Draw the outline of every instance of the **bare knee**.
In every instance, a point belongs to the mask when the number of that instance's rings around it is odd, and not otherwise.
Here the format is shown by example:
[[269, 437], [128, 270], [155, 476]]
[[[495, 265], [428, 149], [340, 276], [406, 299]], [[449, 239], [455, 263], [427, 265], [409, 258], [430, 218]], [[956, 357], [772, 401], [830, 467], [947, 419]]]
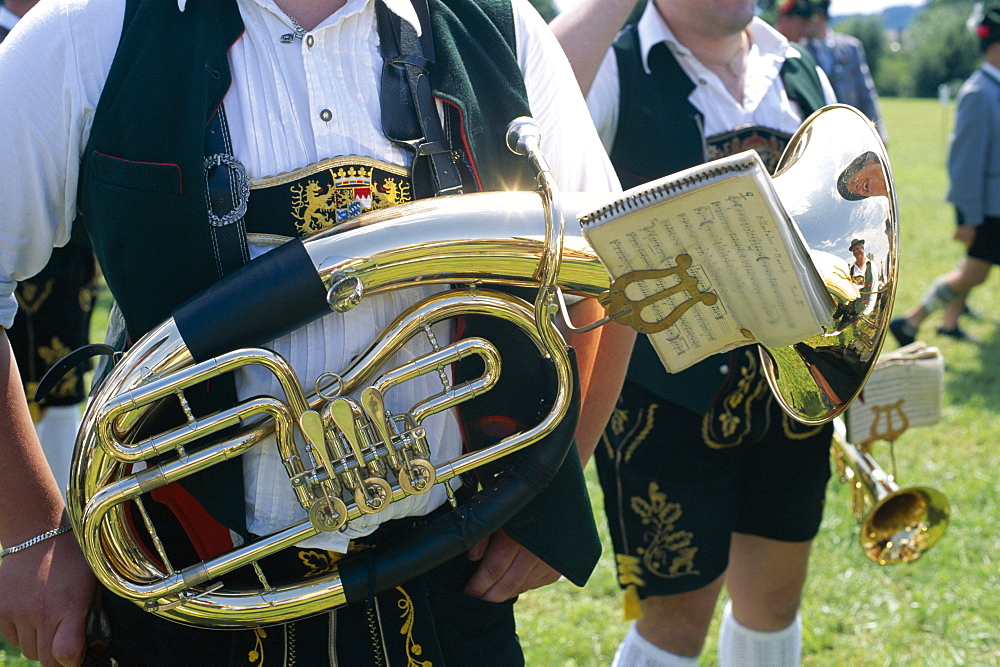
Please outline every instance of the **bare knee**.
[[636, 622], [637, 628], [644, 638], [671, 653], [683, 656], [697, 656], [704, 646], [708, 629], [712, 619], [716, 602], [721, 585], [720, 581], [695, 591], [674, 595], [649, 597], [641, 602], [643, 617]]
[[761, 591], [747, 599], [743, 597], [733, 597], [733, 615], [741, 625], [754, 630], [764, 632], [774, 632], [782, 629], [794, 622], [800, 608], [801, 596], [801, 590], [777, 590]]
[[984, 260], [967, 256], [957, 268], [946, 277], [946, 283], [956, 292], [962, 294], [966, 293], [971, 289], [984, 283], [988, 276], [992, 265]]
[[757, 631], [772, 632], [785, 628], [794, 621], [799, 609], [803, 587], [806, 582], [810, 542], [782, 542], [754, 536], [736, 534], [734, 538], [729, 570], [727, 574], [726, 586], [733, 602], [733, 615], [740, 624]]

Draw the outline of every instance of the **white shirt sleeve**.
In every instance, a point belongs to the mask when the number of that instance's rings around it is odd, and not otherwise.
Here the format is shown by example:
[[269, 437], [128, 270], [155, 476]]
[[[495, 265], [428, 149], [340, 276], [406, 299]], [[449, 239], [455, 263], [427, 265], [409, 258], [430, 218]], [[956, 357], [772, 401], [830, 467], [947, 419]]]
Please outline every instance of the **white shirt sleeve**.
[[610, 151], [614, 144], [618, 124], [620, 101], [620, 86], [617, 59], [613, 49], [609, 49], [606, 54], [596, 74], [587, 97], [588, 108], [601, 140], [606, 149]]
[[561, 188], [566, 191], [620, 191], [620, 185], [596, 131], [568, 60], [550, 29], [527, 0], [511, 0], [514, 12], [518, 62], [523, 74], [533, 117], [540, 127], [542, 150]]
[[0, 153], [0, 233], [0, 326], [9, 327], [17, 310], [13, 292], [18, 281], [32, 276], [44, 267], [53, 247], [67, 243], [76, 213], [76, 196], [79, 165], [93, 115], [116, 48], [124, 14], [124, 0], [70, 1], [39, 4], [18, 25], [18, 29], [0, 45], [0, 130], [4, 145]]
[[837, 103], [836, 94], [828, 77], [822, 68], [817, 67], [817, 71], [821, 84], [826, 103], [828, 105]]

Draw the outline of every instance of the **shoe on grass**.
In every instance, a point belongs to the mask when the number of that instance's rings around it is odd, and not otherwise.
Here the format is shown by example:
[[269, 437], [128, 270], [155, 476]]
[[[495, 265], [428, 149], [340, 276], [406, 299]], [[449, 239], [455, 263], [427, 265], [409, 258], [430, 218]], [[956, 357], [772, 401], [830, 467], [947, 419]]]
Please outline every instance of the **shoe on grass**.
[[889, 328], [901, 348], [914, 342], [917, 331], [907, 322], [906, 318], [901, 316], [891, 320], [889, 324]]
[[979, 311], [971, 308], [967, 303], [963, 305], [963, 309], [960, 315], [975, 320], [979, 320], [983, 319], [983, 315]]
[[970, 334], [960, 327], [957, 326], [953, 329], [947, 329], [940, 326], [937, 330], [937, 334], [949, 337], [962, 342], [979, 343], [980, 339], [977, 337]]

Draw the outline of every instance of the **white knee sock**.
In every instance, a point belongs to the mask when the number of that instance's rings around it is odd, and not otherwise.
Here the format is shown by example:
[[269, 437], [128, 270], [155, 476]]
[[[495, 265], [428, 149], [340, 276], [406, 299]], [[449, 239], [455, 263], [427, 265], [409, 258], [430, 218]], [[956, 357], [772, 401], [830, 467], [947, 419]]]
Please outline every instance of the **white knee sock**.
[[643, 637], [638, 631], [633, 623], [625, 637], [619, 646], [611, 667], [696, 667], [698, 663], [698, 656], [692, 657], [680, 656], [669, 652], [657, 646]]
[[795, 621], [785, 628], [772, 632], [756, 631], [743, 626], [733, 617], [731, 600], [725, 608], [718, 638], [719, 667], [798, 667], [801, 659], [801, 617], [797, 615]]

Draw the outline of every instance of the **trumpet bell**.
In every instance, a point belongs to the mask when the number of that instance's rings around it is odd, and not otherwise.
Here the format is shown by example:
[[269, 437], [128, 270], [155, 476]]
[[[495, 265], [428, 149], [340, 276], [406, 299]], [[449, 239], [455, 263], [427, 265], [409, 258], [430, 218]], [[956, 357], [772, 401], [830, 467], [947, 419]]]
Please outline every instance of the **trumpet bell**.
[[913, 562], [918, 559], [942, 537], [950, 520], [950, 504], [944, 494], [932, 488], [920, 486], [900, 488], [893, 478], [878, 464], [867, 450], [849, 442], [846, 437], [846, 428], [842, 419], [835, 419], [833, 443], [831, 449], [841, 480], [851, 484], [853, 514], [861, 525], [859, 539], [862, 550], [869, 559], [881, 565]]
[[[898, 220], [896, 199], [886, 150], [872, 123], [853, 107], [834, 105], [821, 109], [808, 118], [794, 135], [781, 158], [773, 180], [781, 202], [796, 223], [830, 295], [831, 320], [827, 331], [795, 345], [777, 348], [761, 346], [765, 374], [778, 401], [791, 417], [808, 424], [824, 423], [839, 415], [860, 392], [874, 365], [886, 335], [897, 283]], [[856, 247], [861, 247], [865, 267], [857, 267]]]
[[868, 558], [879, 564], [892, 564], [913, 562], [937, 542], [946, 530], [950, 512], [948, 500], [943, 494], [929, 487], [908, 487], [894, 491], [876, 503], [862, 523], [860, 534], [861, 547]]

